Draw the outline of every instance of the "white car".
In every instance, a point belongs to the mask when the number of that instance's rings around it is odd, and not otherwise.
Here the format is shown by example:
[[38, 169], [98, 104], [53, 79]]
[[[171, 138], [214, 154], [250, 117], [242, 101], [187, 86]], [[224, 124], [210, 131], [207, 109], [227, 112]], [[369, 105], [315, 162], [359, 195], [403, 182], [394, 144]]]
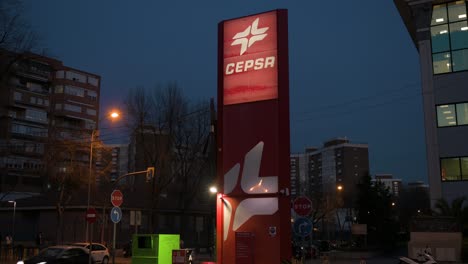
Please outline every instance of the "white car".
[[[96, 263], [108, 264], [110, 256], [109, 251], [104, 245], [97, 243], [92, 243], [92, 246], [91, 255], [93, 259]], [[83, 247], [89, 250], [90, 243], [84, 243], [74, 243], [71, 245]]]

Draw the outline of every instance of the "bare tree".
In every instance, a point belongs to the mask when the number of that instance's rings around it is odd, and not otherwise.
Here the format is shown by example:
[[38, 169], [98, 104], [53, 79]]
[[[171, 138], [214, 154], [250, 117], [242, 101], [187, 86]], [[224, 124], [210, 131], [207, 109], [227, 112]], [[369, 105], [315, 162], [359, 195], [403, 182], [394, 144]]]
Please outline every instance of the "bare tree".
[[[190, 111], [183, 114], [182, 118], [177, 124], [173, 138], [174, 157], [172, 163], [174, 176], [179, 184], [179, 198], [179, 207], [183, 216], [193, 203], [195, 197], [200, 191], [202, 181], [209, 172], [208, 167], [209, 158], [208, 153], [210, 130], [210, 107], [208, 102], [203, 102], [189, 107]], [[185, 233], [184, 228], [188, 225], [183, 223], [181, 233]]]
[[40, 47], [38, 34], [33, 31], [31, 26], [28, 21], [24, 18], [25, 10], [20, 0], [2, 0], [0, 3], [0, 61], [4, 62], [0, 64], [0, 84], [8, 77], [13, 65], [17, 62], [27, 58], [28, 56], [27, 52], [39, 52]]
[[[176, 84], [172, 83], [163, 88], [159, 87], [152, 92], [142, 88], [138, 88], [130, 92], [126, 102], [128, 114], [130, 119], [129, 124], [137, 139], [135, 143], [143, 153], [144, 166], [152, 166], [156, 168], [156, 175], [151, 183], [151, 214], [150, 219], [151, 231], [157, 226], [157, 219], [154, 214], [159, 203], [160, 196], [166, 192], [170, 186], [178, 192], [178, 205], [183, 213], [189, 206], [199, 186], [202, 173], [206, 164], [206, 146], [210, 128], [209, 103], [193, 104], [183, 95], [180, 88]], [[177, 181], [177, 186], [170, 185]]]
[[49, 146], [44, 158], [46, 166], [45, 173], [51, 188], [50, 194], [55, 196], [55, 204], [57, 215], [57, 231], [56, 236], [57, 242], [63, 240], [63, 217], [66, 207], [72, 199], [76, 191], [83, 185], [84, 186], [87, 173], [86, 168], [79, 160], [79, 156], [78, 153], [86, 146], [75, 141], [69, 140], [60, 140], [52, 139], [48, 142]]
[[0, 49], [8, 50], [12, 52], [19, 53], [32, 50], [37, 47], [39, 39], [36, 33], [32, 30], [30, 25], [24, 18], [25, 9], [20, 0], [2, 0], [0, 3]]
[[[96, 183], [96, 178], [107, 182], [111, 164], [110, 159], [111, 159], [110, 150], [100, 141], [93, 142], [93, 147], [96, 151], [93, 152], [93, 158], [94, 164], [98, 162], [103, 165], [91, 171], [95, 172], [89, 176], [89, 160], [86, 156], [89, 152], [90, 142], [82, 140], [88, 136], [85, 132], [75, 134], [75, 139], [65, 139], [56, 137], [53, 132], [49, 138], [47, 151], [44, 157], [45, 169], [44, 173], [51, 189], [49, 195], [53, 196], [55, 202], [57, 222], [57, 231], [56, 236], [57, 242], [63, 241], [63, 233], [64, 223], [63, 219], [65, 211], [77, 193], [83, 186], [87, 186], [89, 177], [92, 183]], [[96, 184], [92, 184], [93, 188], [93, 193], [96, 193], [97, 188]]]

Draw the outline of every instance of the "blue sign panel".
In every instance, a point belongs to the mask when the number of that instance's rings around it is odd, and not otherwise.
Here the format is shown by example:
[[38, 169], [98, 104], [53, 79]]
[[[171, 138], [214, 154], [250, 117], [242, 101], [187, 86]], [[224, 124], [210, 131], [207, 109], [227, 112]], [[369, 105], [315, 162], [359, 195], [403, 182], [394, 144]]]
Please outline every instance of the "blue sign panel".
[[110, 213], [110, 217], [112, 221], [112, 222], [116, 223], [120, 222], [120, 221], [122, 218], [122, 212], [120, 208], [118, 207], [113, 207]]
[[312, 223], [310, 219], [308, 218], [303, 217], [295, 219], [293, 227], [295, 233], [300, 236], [305, 237], [310, 235], [312, 231]]

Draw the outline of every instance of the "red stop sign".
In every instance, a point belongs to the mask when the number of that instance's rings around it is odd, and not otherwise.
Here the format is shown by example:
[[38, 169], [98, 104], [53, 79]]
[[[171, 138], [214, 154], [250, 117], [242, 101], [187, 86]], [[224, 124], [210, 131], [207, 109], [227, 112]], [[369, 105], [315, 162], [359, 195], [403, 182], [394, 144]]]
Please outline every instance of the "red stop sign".
[[95, 222], [97, 217], [97, 213], [95, 209], [93, 208], [89, 208], [86, 212], [86, 219], [89, 223], [93, 223]]
[[312, 207], [312, 203], [309, 198], [308, 198], [305, 196], [300, 196], [295, 199], [293, 204], [293, 208], [296, 213], [301, 216], [306, 216], [311, 213]]
[[112, 205], [116, 207], [120, 207], [120, 206], [123, 202], [123, 195], [121, 191], [119, 190], [114, 190], [111, 194], [111, 201]]

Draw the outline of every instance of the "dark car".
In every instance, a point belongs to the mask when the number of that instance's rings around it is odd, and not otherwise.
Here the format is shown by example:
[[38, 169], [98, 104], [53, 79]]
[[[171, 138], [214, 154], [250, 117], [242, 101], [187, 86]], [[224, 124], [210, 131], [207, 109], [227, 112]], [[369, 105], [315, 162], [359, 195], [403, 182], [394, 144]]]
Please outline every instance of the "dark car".
[[[88, 250], [82, 247], [74, 246], [53, 246], [45, 249], [39, 252], [39, 254], [28, 259], [23, 261], [18, 261], [17, 264], [37, 264], [41, 263], [54, 264], [87, 264], [89, 260]], [[91, 263], [95, 263], [93, 259]]]

